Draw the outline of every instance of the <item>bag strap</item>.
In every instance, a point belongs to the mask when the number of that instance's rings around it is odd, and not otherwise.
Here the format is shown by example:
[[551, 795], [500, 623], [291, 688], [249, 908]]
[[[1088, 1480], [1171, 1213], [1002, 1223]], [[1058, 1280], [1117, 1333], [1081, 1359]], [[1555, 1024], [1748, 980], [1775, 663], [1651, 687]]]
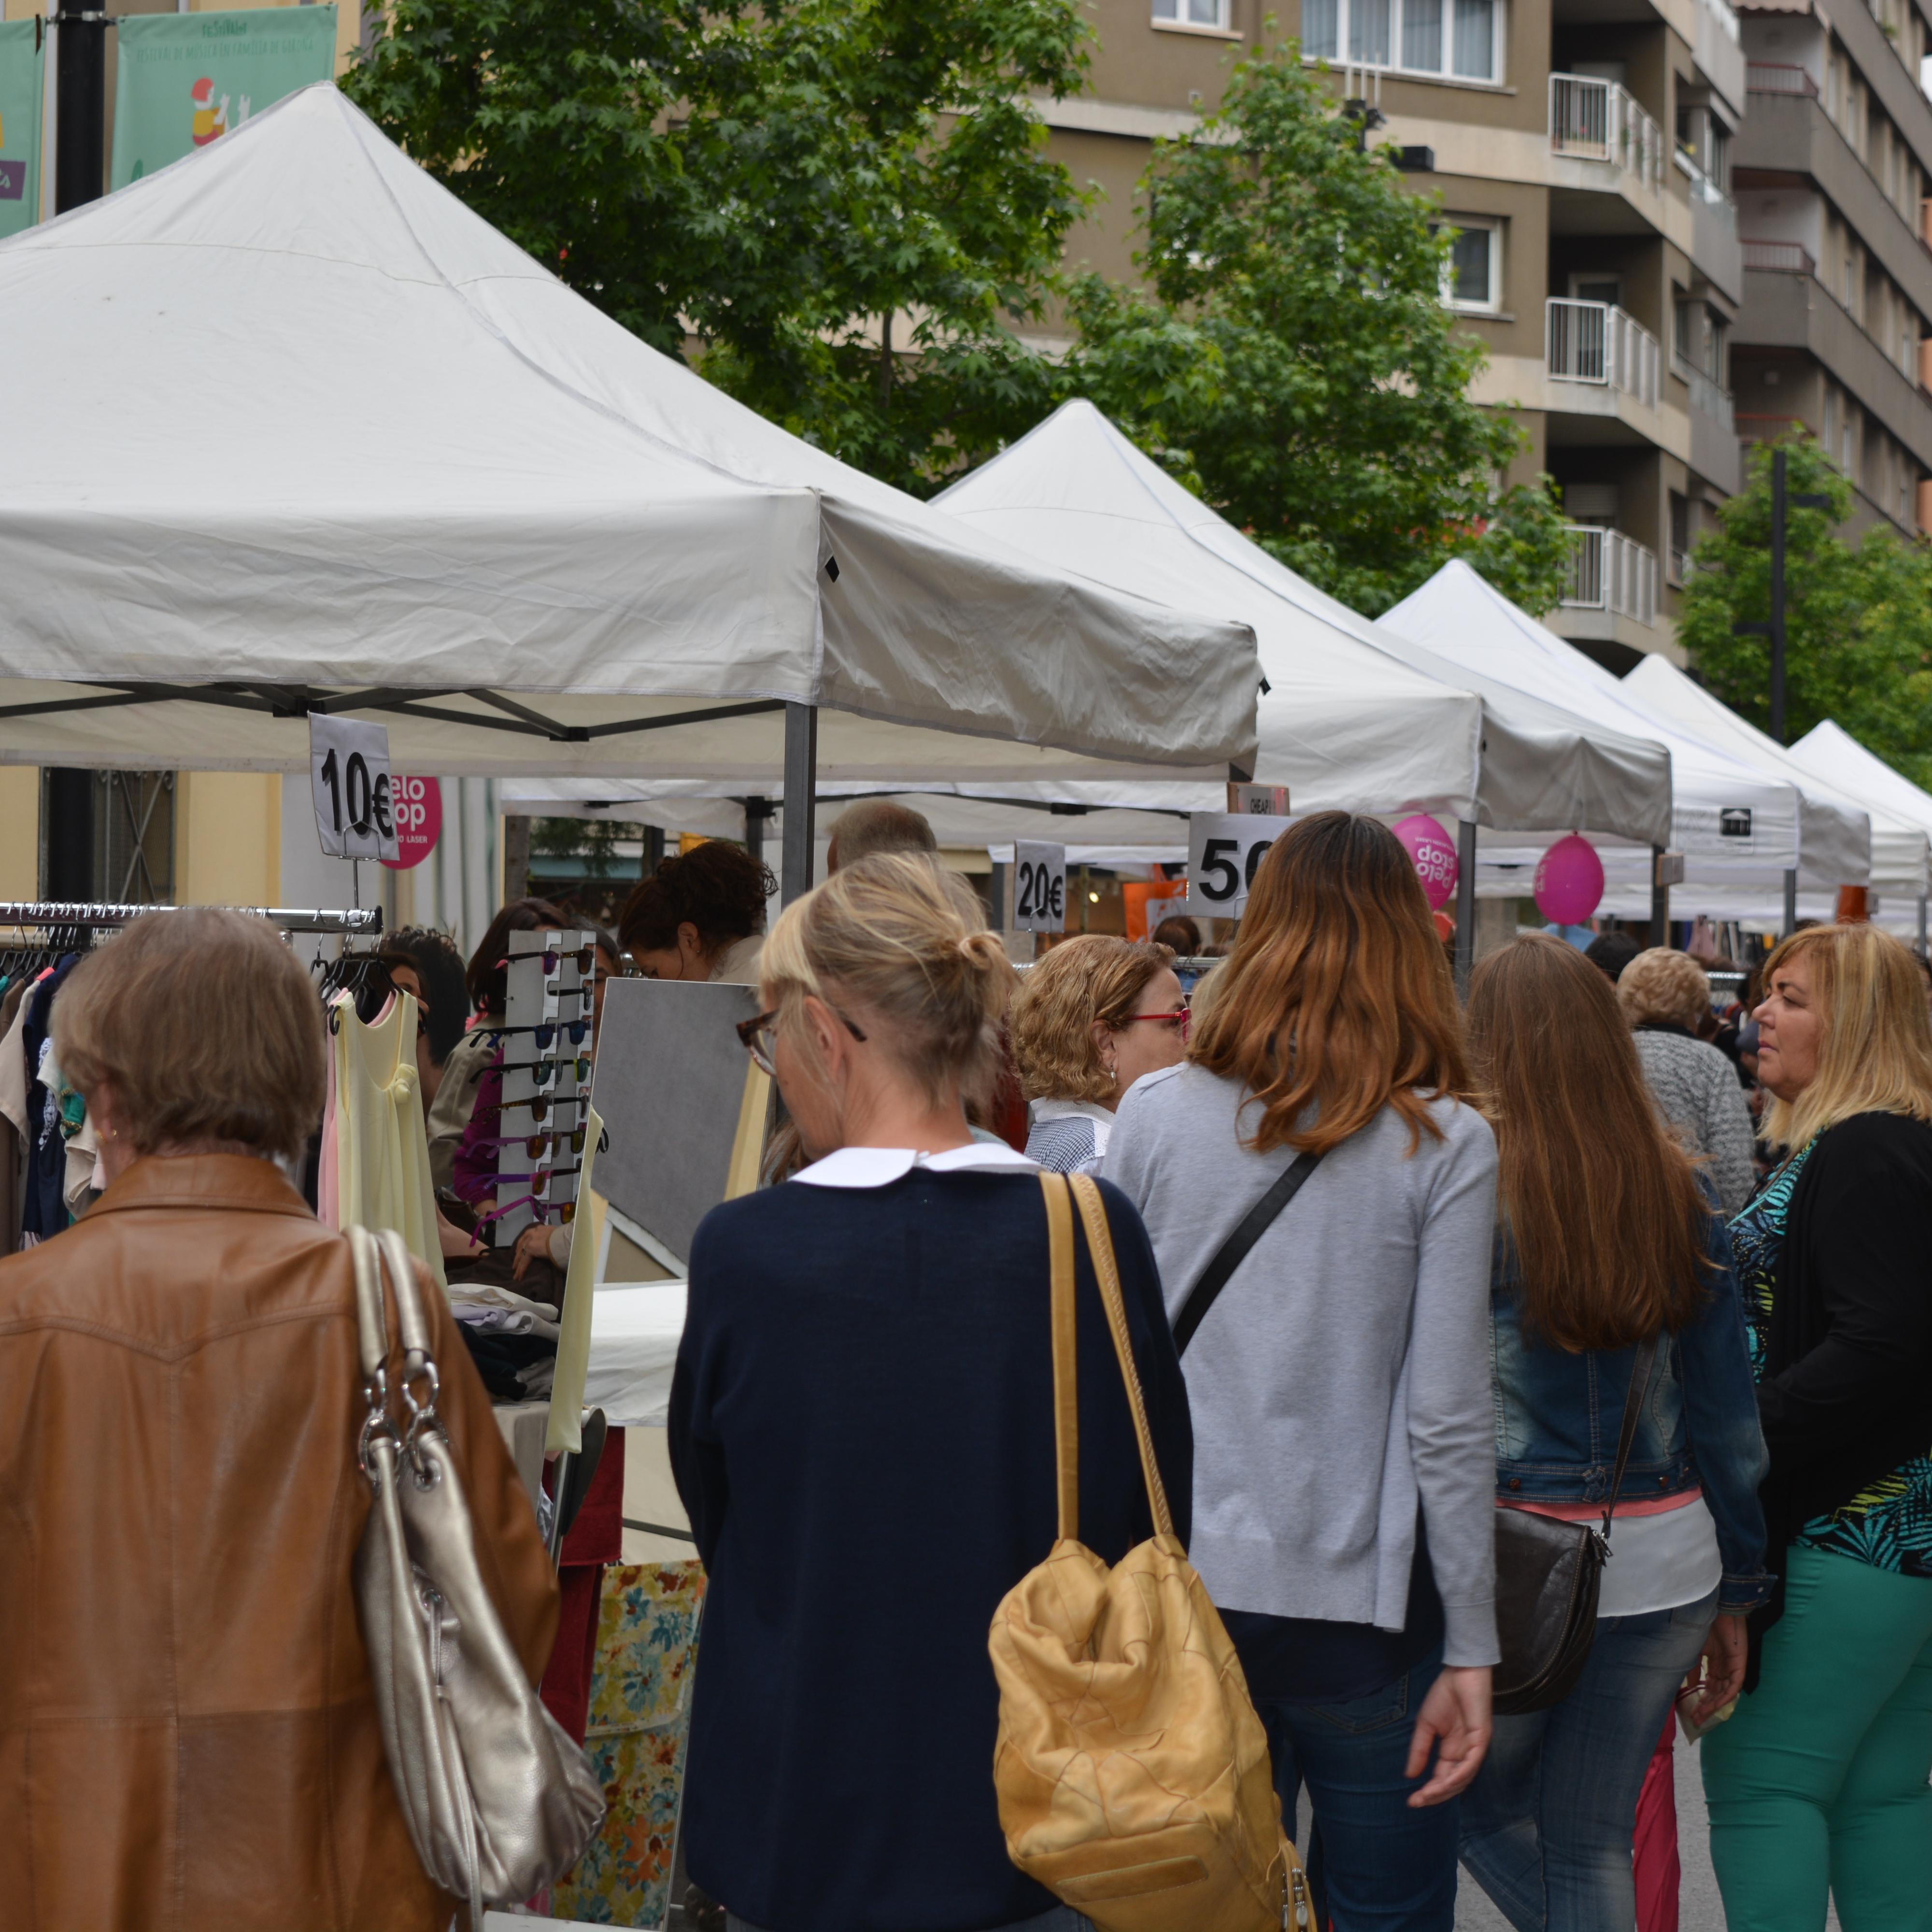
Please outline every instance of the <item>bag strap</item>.
[[[1077, 1540], [1078, 1478], [1075, 1249], [1068, 1176], [1042, 1169], [1040, 1178], [1048, 1222], [1058, 1506], [1058, 1535], [1063, 1540]], [[1172, 1517], [1154, 1454], [1126, 1324], [1117, 1264], [1102, 1197], [1090, 1176], [1072, 1177], [1072, 1199], [1078, 1203], [1098, 1286], [1124, 1384], [1156, 1532], [1172, 1538]]]
[[1654, 1368], [1658, 1345], [1654, 1334], [1639, 1345], [1634, 1358], [1630, 1384], [1626, 1397], [1610, 1495], [1604, 1520], [1603, 1534], [1606, 1544], [1610, 1536], [1611, 1526], [1642, 1408]]
[[[409, 1251], [400, 1234], [391, 1228], [373, 1231], [358, 1225], [346, 1228], [354, 1270], [360, 1358], [373, 1420], [387, 1414], [389, 1342], [384, 1288], [385, 1274], [396, 1304], [402, 1362], [400, 1387], [411, 1418], [407, 1433], [410, 1442], [424, 1428], [438, 1425], [435, 1407], [440, 1387], [437, 1370], [430, 1352], [428, 1323]], [[418, 1403], [412, 1384], [425, 1380], [429, 1390], [427, 1402]]]
[[1322, 1152], [1302, 1152], [1291, 1162], [1222, 1243], [1192, 1287], [1173, 1326], [1177, 1353], [1184, 1353], [1210, 1307], [1242, 1261], [1306, 1181], [1323, 1157]]

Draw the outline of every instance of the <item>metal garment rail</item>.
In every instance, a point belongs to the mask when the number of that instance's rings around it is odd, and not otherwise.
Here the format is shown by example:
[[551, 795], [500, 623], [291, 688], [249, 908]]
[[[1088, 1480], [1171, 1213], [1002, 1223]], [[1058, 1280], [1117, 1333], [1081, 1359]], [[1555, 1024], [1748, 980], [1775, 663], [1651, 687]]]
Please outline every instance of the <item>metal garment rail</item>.
[[[25, 902], [0, 902], [0, 926], [116, 928], [150, 914], [196, 909], [159, 905], [119, 904], [40, 901]], [[383, 928], [380, 907], [334, 910], [244, 907], [226, 908], [264, 919], [286, 932], [379, 934]]]

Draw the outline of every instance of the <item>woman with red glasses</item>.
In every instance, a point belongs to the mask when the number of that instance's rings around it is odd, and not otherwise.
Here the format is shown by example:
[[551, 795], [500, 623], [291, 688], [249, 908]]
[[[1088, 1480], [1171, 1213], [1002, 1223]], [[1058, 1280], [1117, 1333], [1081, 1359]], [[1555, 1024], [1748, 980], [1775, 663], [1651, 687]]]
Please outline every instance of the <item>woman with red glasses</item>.
[[1180, 1064], [1186, 1048], [1190, 1016], [1169, 947], [1089, 934], [1064, 941], [1031, 969], [1012, 1009], [1012, 1039], [1030, 1119], [1027, 1154], [1044, 1166], [1064, 1172], [1092, 1172], [1106, 1154], [1116, 1110], [1131, 1087], [1142, 1076]]

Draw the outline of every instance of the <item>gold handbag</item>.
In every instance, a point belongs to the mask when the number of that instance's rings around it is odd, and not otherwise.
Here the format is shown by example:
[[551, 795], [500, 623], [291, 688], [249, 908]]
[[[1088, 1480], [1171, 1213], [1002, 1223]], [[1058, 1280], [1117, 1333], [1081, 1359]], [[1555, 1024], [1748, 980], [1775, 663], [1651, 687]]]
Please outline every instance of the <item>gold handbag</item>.
[[1072, 1178], [1131, 1412], [1156, 1534], [1112, 1570], [1077, 1540], [1078, 1469], [1074, 1235], [1066, 1176], [1042, 1172], [1049, 1234], [1059, 1536], [1046, 1559], [1011, 1590], [998, 1609], [988, 1642], [1001, 1698], [994, 1772], [1000, 1822], [1014, 1864], [1106, 1932], [1312, 1932], [1312, 1914], [1303, 1869], [1282, 1832], [1265, 1736], [1222, 1623], [1176, 1537], [1149, 1435], [1106, 1214], [1097, 1185], [1085, 1175]]
[[[410, 1256], [397, 1232], [346, 1228], [355, 1270], [361, 1359], [368, 1404], [358, 1455], [374, 1498], [352, 1575], [387, 1762], [411, 1840], [429, 1877], [470, 1906], [471, 1932], [482, 1932], [485, 1906], [512, 1906], [569, 1870], [597, 1832], [604, 1811], [604, 1792], [584, 1753], [562, 1730], [532, 1689], [483, 1582], [469, 1511], [449, 1440], [436, 1414], [436, 1373]], [[406, 1424], [391, 1414], [384, 1264], [397, 1304], [401, 1364], [397, 1383], [410, 1415]]]

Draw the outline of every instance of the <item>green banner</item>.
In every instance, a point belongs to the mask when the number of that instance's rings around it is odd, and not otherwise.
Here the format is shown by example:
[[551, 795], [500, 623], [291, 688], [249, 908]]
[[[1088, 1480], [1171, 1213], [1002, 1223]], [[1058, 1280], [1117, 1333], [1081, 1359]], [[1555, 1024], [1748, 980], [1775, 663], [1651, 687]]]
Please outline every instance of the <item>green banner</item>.
[[333, 74], [336, 39], [336, 8], [332, 4], [211, 13], [126, 16], [119, 20], [118, 74], [110, 186], [116, 190], [212, 142], [289, 94]]
[[0, 23], [0, 238], [9, 236], [36, 224], [40, 218], [44, 64], [42, 51], [37, 45], [37, 21], [27, 19]]

